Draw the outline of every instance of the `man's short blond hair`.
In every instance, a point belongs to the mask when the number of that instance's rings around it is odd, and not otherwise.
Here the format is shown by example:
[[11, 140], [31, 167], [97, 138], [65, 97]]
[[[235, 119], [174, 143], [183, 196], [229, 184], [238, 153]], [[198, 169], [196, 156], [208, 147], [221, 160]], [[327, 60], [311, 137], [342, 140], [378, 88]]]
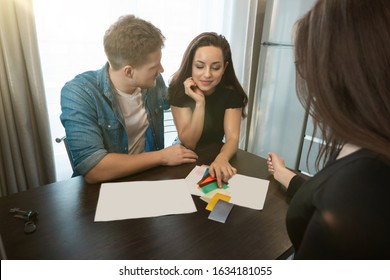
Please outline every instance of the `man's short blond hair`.
[[137, 67], [145, 63], [149, 54], [160, 49], [164, 46], [164, 42], [165, 38], [159, 29], [149, 22], [131, 15], [121, 16], [114, 24], [113, 23], [104, 35], [104, 48], [106, 55], [111, 67], [116, 70], [126, 65], [130, 65], [134, 67]]

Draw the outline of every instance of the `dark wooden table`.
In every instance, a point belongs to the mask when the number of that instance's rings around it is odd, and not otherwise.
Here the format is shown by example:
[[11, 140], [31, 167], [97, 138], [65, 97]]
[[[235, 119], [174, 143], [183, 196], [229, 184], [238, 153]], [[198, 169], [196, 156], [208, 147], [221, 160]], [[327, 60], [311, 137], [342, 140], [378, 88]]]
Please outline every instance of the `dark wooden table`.
[[[8, 259], [77, 259], [139, 259], [143, 260], [158, 259], [181, 259], [188, 260], [211, 259], [272, 259], [283, 258], [291, 252], [291, 245], [285, 227], [285, 217], [288, 205], [288, 200], [279, 184], [272, 179], [267, 172], [265, 159], [243, 151], [239, 150], [231, 162], [238, 170], [240, 174], [271, 180], [263, 210], [259, 211], [235, 205], [232, 210], [225, 224], [219, 223], [208, 219], [209, 211], [205, 210], [206, 203], [196, 196], [192, 196], [198, 211], [190, 214], [171, 215], [152, 218], [145, 218], [95, 223], [94, 218], [101, 184], [86, 184], [82, 177], [78, 177], [40, 187], [16, 194], [0, 198], [0, 231]], [[174, 167], [158, 167], [121, 180], [121, 181], [177, 179], [186, 177], [196, 164], [186, 164]], [[29, 234], [23, 233], [24, 221], [14, 218], [8, 210], [15, 207], [37, 210], [39, 214], [36, 232]], [[214, 145], [196, 150], [199, 156], [197, 165], [210, 164], [220, 148]]]

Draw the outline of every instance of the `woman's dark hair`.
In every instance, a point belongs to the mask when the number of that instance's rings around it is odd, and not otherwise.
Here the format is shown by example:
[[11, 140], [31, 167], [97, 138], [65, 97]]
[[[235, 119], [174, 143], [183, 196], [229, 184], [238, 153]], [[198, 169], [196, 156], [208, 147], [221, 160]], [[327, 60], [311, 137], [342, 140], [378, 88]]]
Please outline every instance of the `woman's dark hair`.
[[[169, 94], [168, 98], [172, 99], [179, 95], [184, 95], [184, 87], [183, 83], [187, 78], [192, 76], [192, 65], [196, 50], [201, 47], [212, 46], [220, 48], [222, 51], [224, 59], [224, 64], [228, 63], [220, 83], [224, 87], [235, 90], [243, 97], [244, 108], [247, 104], [248, 98], [237, 78], [235, 73], [232, 59], [230, 46], [225, 37], [213, 32], [204, 32], [194, 38], [188, 46], [185, 52], [179, 69], [173, 75], [169, 84]], [[246, 116], [245, 110], [243, 108], [242, 117]]]
[[317, 168], [322, 158], [324, 162], [335, 155], [340, 147], [348, 143], [370, 150], [390, 159], [390, 0], [319, 0], [310, 11], [296, 23], [295, 44], [295, 53], [297, 76], [297, 90], [300, 101], [313, 118], [315, 129], [319, 129], [325, 142], [317, 158]]

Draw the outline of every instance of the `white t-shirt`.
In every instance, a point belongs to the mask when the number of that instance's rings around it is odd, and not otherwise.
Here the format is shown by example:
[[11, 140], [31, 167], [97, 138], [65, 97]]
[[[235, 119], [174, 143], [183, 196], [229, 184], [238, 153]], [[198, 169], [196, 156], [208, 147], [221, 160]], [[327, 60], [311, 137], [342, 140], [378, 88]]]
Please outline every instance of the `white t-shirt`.
[[145, 140], [146, 136], [145, 133], [147, 129], [149, 124], [143, 100], [142, 92], [140, 88], [137, 88], [132, 94], [128, 94], [117, 90], [118, 93], [117, 98], [121, 112], [125, 122], [127, 135], [128, 135], [128, 154], [136, 154], [141, 153], [145, 151]]

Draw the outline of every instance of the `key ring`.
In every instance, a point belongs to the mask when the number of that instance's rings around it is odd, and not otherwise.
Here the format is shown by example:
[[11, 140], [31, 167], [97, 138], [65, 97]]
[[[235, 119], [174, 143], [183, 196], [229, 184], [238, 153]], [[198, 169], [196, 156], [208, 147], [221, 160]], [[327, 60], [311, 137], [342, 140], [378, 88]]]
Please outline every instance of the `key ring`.
[[35, 232], [36, 228], [35, 220], [36, 220], [39, 214], [37, 211], [33, 210], [29, 210], [25, 211], [20, 209], [21, 208], [11, 208], [9, 212], [14, 214], [13, 216], [16, 218], [22, 219], [26, 221], [24, 227], [24, 232], [28, 234], [28, 233], [32, 233]]

